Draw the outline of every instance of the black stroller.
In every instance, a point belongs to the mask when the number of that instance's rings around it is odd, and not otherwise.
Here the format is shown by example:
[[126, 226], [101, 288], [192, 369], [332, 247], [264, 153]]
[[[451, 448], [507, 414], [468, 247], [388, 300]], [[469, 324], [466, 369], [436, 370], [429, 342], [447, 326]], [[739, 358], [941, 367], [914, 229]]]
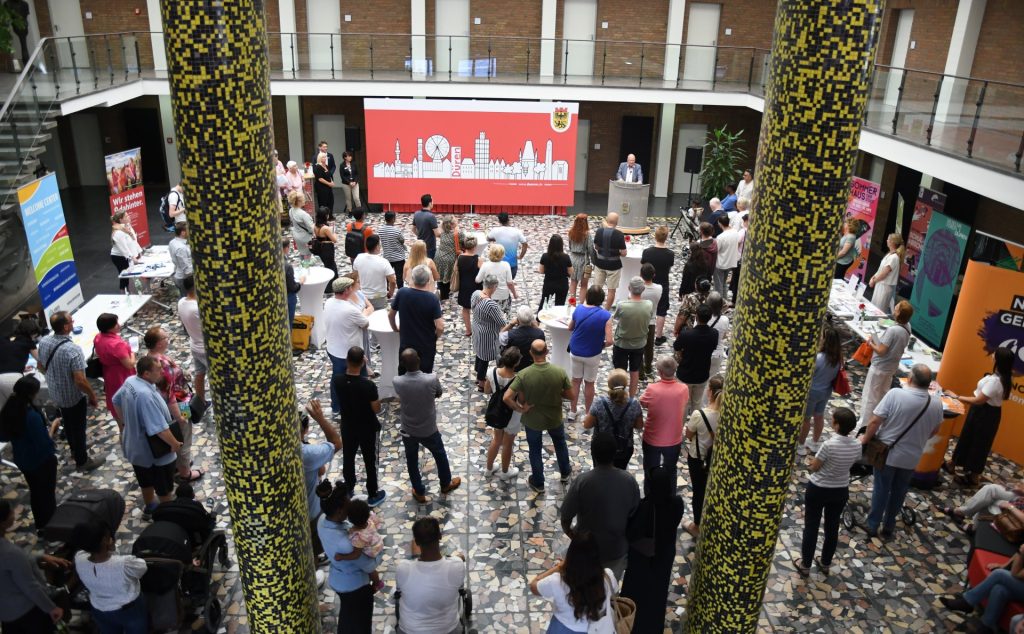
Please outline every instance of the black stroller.
[[[866, 518], [870, 510], [870, 496], [868, 504], [853, 501], [852, 496], [843, 510], [841, 518], [845, 528], [849, 530], [860, 524], [860, 518]], [[858, 461], [851, 467], [850, 478], [851, 484], [865, 479], [873, 475], [873, 467], [866, 462]], [[905, 504], [900, 511], [901, 518], [906, 526], [911, 526], [915, 524], [917, 519], [915, 509]]]

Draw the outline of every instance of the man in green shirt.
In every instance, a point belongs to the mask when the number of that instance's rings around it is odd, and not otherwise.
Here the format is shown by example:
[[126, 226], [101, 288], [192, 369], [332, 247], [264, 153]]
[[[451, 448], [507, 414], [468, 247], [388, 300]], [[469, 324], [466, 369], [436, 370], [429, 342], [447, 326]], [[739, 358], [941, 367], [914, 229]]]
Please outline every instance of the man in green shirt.
[[572, 472], [562, 418], [562, 400], [576, 401], [567, 373], [561, 368], [547, 362], [548, 349], [544, 340], [538, 339], [532, 342], [530, 349], [533, 364], [518, 373], [504, 395], [504, 403], [514, 410], [522, 413], [522, 423], [525, 429], [528, 443], [531, 472], [528, 483], [533, 490], [541, 494], [544, 490], [542, 444], [543, 432], [547, 431], [553, 442], [562, 483], [566, 484]]
[[639, 373], [642, 366], [644, 348], [647, 341], [648, 329], [654, 310], [653, 302], [641, 298], [645, 285], [642, 277], [636, 276], [630, 279], [628, 288], [630, 293], [629, 299], [621, 301], [616, 305], [613, 317], [616, 321], [613, 351], [613, 365], [615, 369], [627, 370], [630, 376], [629, 393], [631, 398], [636, 396], [639, 380]]

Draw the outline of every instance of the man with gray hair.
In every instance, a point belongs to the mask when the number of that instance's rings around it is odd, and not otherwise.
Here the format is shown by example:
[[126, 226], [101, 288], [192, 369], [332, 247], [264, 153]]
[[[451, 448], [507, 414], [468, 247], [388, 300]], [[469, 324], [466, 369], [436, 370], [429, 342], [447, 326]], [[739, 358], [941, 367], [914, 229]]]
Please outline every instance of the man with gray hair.
[[904, 389], [891, 389], [874, 409], [866, 430], [860, 440], [865, 445], [875, 438], [890, 447], [884, 468], [875, 468], [871, 507], [867, 520], [866, 530], [869, 536], [887, 538], [892, 535], [909, 487], [911, 478], [929, 439], [941, 424], [943, 415], [941, 400], [928, 392], [933, 376], [931, 369], [923, 364], [916, 364], [911, 369], [910, 381]]
[[513, 346], [519, 349], [522, 356], [516, 371], [524, 369], [533, 363], [530, 353], [530, 348], [534, 340], [545, 340], [545, 332], [538, 327], [533, 310], [528, 306], [523, 305], [517, 309], [515, 318], [505, 326], [500, 337], [502, 343], [508, 346]]
[[[437, 339], [443, 334], [444, 324], [439, 298], [431, 291], [426, 289], [431, 280], [431, 270], [425, 265], [417, 265], [410, 274], [412, 285], [401, 288], [394, 294], [388, 314], [391, 329], [400, 333], [399, 351], [412, 348], [420, 353], [420, 370], [425, 373], [433, 373]], [[399, 375], [405, 374], [405, 366], [400, 364]]]
[[647, 341], [648, 327], [654, 312], [654, 306], [652, 302], [641, 297], [645, 287], [644, 279], [636, 275], [629, 280], [630, 299], [618, 302], [612, 317], [616, 320], [613, 344], [613, 368], [628, 370], [630, 378], [629, 393], [630, 397], [636, 397], [639, 380], [639, 375], [643, 360], [644, 349]]
[[[333, 280], [332, 287], [335, 296], [324, 303], [324, 321], [326, 336], [326, 349], [332, 365], [331, 396], [332, 413], [336, 416], [341, 413], [341, 404], [334, 381], [346, 373], [348, 351], [354, 346], [362, 346], [363, 338], [369, 323], [369, 316], [373, 311], [372, 305], [368, 305], [362, 310], [351, 301], [355, 291], [355, 281], [351, 278], [344, 276]], [[364, 364], [362, 372], [365, 377], [366, 371]]]
[[492, 298], [499, 284], [497, 277], [488, 273], [483, 280], [483, 289], [474, 292], [471, 298], [472, 314], [472, 342], [475, 355], [475, 375], [478, 388], [483, 390], [489, 363], [498, 359], [500, 352], [500, 334], [505, 324], [505, 316], [500, 304]]
[[[657, 382], [649, 384], [639, 398], [640, 405], [648, 411], [644, 421], [642, 437], [643, 465], [645, 474], [655, 467], [663, 466], [673, 472], [673, 480], [680, 453], [683, 434], [683, 414], [689, 402], [689, 390], [687, 385], [677, 380], [676, 375], [678, 364], [672, 355], [662, 355], [657, 358], [655, 366], [659, 377]], [[647, 478], [645, 477], [645, 495], [647, 491]]]

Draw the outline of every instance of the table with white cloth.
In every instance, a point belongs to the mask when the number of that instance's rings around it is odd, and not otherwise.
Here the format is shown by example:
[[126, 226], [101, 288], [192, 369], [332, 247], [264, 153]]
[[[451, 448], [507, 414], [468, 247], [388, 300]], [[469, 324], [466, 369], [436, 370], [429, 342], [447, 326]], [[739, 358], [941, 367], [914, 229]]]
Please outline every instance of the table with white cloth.
[[[145, 249], [141, 255], [139, 263], [133, 263], [119, 274], [119, 278], [124, 279], [138, 278], [144, 283], [146, 294], [152, 294], [152, 280], [165, 280], [173, 277], [175, 268], [167, 245], [155, 245]], [[169, 310], [170, 306], [152, 300], [157, 304]]]
[[[938, 373], [941, 363], [942, 353], [935, 350], [915, 337], [912, 337], [901, 359], [899, 366], [899, 373], [907, 373], [913, 365], [920, 363], [929, 367], [934, 373]], [[847, 326], [862, 339], [866, 341], [869, 336], [874, 334], [876, 343], [885, 329], [896, 326], [896, 322], [890, 319], [883, 319], [875, 321], [861, 321], [855, 319], [845, 322]]]
[[296, 272], [296, 279], [301, 282], [301, 287], [298, 292], [299, 306], [302, 314], [313, 317], [314, 320], [310, 343], [321, 348], [326, 340], [326, 330], [323, 321], [324, 293], [326, 286], [334, 276], [333, 271], [324, 267], [313, 266], [308, 268], [300, 267]]
[[566, 305], [562, 305], [544, 307], [540, 312], [537, 319], [548, 328], [549, 360], [553, 365], [563, 368], [567, 374], [571, 374], [570, 358], [567, 348], [570, 340], [571, 332], [568, 327], [569, 318]]
[[94, 296], [91, 300], [72, 313], [75, 329], [82, 328], [81, 332], [72, 334], [71, 339], [83, 350], [86, 359], [91, 357], [93, 350], [93, 340], [99, 333], [96, 323], [97, 318], [104, 313], [111, 313], [117, 315], [120, 324], [125, 328], [133, 316], [152, 299], [151, 295], [102, 294]]
[[[400, 333], [392, 330], [388, 317], [388, 309], [374, 311], [369, 317], [369, 330], [375, 337], [380, 347], [380, 376], [378, 382], [378, 393], [380, 398], [386, 398], [395, 396], [393, 380], [398, 370], [398, 357], [400, 338]], [[400, 326], [399, 317], [397, 312], [395, 316], [396, 323]]]
[[858, 317], [861, 311], [860, 306], [864, 305], [864, 320], [877, 320], [887, 317], [887, 314], [863, 297], [863, 290], [859, 292], [851, 288], [845, 280], [839, 279], [833, 279], [828, 305], [828, 310], [839, 319], [852, 320]]
[[627, 242], [627, 255], [621, 257], [622, 267], [620, 273], [620, 279], [615, 299], [617, 301], [629, 298], [628, 284], [632, 277], [640, 275], [641, 261], [643, 250], [642, 245], [634, 245]]
[[482, 231], [473, 231], [466, 234], [467, 237], [471, 236], [478, 240], [474, 251], [476, 255], [483, 257], [488, 246], [487, 241], [487, 234]]

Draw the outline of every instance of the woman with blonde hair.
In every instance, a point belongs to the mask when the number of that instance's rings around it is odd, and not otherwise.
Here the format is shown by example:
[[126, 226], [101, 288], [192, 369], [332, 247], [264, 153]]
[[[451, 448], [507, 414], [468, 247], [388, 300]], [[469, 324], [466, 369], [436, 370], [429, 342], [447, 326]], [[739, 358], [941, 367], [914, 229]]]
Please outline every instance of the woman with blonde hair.
[[404, 269], [405, 273], [404, 281], [406, 285], [412, 286], [411, 277], [412, 271], [420, 264], [426, 265], [431, 270], [431, 281], [426, 290], [432, 291], [436, 291], [436, 284], [440, 277], [438, 270], [433, 260], [427, 256], [427, 246], [425, 242], [421, 240], [416, 240], [410, 245], [409, 255]]
[[478, 242], [473, 235], [466, 237], [464, 248], [456, 260], [456, 266], [459, 278], [459, 287], [457, 291], [457, 302], [462, 309], [462, 317], [465, 328], [465, 336], [472, 336], [471, 314], [472, 304], [472, 298], [475, 291], [483, 289], [482, 284], [475, 282], [475, 277], [480, 265], [479, 256], [474, 252]]
[[457, 257], [464, 250], [464, 235], [459, 233], [457, 219], [453, 217], [447, 217], [442, 222], [442, 233], [437, 242], [438, 244], [434, 260], [439, 274], [439, 280], [438, 284], [441, 301], [447, 300], [450, 294], [451, 280], [454, 272]]
[[510, 309], [512, 298], [518, 298], [515, 284], [513, 280], [510, 264], [504, 260], [505, 248], [499, 243], [492, 243], [487, 252], [487, 261], [482, 263], [475, 277], [476, 283], [481, 283], [488, 274], [494, 275], [498, 281], [498, 286], [491, 298], [497, 301], [507, 315]]
[[607, 381], [608, 393], [595, 399], [587, 416], [582, 423], [585, 430], [597, 427], [596, 432], [608, 432], [616, 439], [616, 453], [613, 463], [618, 468], [626, 470], [633, 453], [633, 442], [634, 430], [643, 430], [643, 414], [639, 401], [629, 396], [629, 375], [625, 370], [615, 369], [609, 373]]
[[309, 243], [312, 239], [315, 231], [313, 219], [304, 207], [306, 201], [305, 194], [300, 190], [293, 190], [286, 196], [290, 207], [288, 213], [291, 226], [291, 235], [300, 254], [304, 257], [310, 256]]
[[694, 536], [698, 535], [709, 472], [710, 472], [712, 451], [719, 421], [721, 403], [724, 390], [724, 380], [720, 374], [710, 378], [707, 385], [708, 404], [704, 407], [695, 409], [686, 423], [684, 430], [684, 442], [687, 454], [687, 464], [691, 479], [693, 493], [692, 506], [694, 520], [686, 525], [686, 530]]
[[886, 240], [888, 252], [883, 259], [876, 273], [869, 279], [869, 285], [875, 289], [871, 300], [873, 304], [888, 314], [892, 313], [894, 309], [895, 290], [898, 280], [899, 272], [905, 256], [904, 241], [899, 233], [891, 233]]
[[590, 253], [593, 243], [588, 221], [588, 215], [581, 213], [576, 215], [568, 232], [568, 251], [571, 262], [572, 272], [569, 283], [569, 297], [579, 300], [577, 296], [577, 288], [586, 293], [593, 267], [590, 261]]

